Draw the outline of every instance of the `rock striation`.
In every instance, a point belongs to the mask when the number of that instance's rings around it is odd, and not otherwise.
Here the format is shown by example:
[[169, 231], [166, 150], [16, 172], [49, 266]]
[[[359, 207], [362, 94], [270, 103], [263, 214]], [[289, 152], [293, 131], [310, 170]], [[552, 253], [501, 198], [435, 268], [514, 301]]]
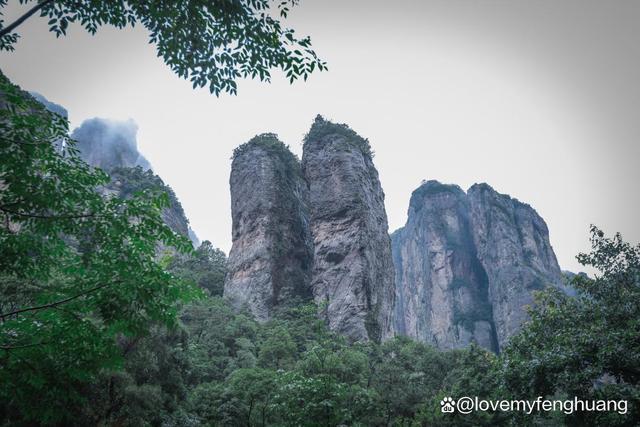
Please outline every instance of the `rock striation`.
[[549, 285], [554, 286], [566, 291], [560, 268], [549, 240], [549, 232], [545, 222], [532, 207], [506, 195], [498, 193], [487, 184], [476, 184], [467, 191], [471, 209], [471, 218], [478, 258], [486, 271], [489, 282], [489, 295], [493, 310], [494, 323], [500, 348], [504, 346], [509, 337], [516, 333], [527, 318], [525, 307], [533, 302], [533, 291], [540, 290]]
[[410, 202], [408, 220], [405, 227], [392, 234], [394, 261], [396, 269], [397, 299], [395, 315], [396, 332], [447, 349], [464, 347], [473, 342], [497, 352], [497, 346], [486, 274], [476, 255], [470, 218], [470, 206], [466, 194], [458, 186], [441, 184], [436, 181], [429, 181], [413, 192]]
[[493, 351], [499, 351], [527, 318], [526, 306], [533, 302], [533, 292], [549, 285], [563, 289], [561, 272], [549, 241], [547, 225], [532, 207], [508, 196], [498, 193], [486, 184], [475, 184], [466, 193], [458, 187], [428, 180], [412, 194], [406, 225], [392, 235], [396, 282], [397, 302], [394, 319], [397, 332], [443, 348], [459, 348], [473, 342]]
[[305, 139], [301, 163], [273, 134], [262, 134], [235, 150], [230, 181], [232, 203], [233, 235], [224, 294], [237, 308], [246, 307], [258, 320], [267, 321], [279, 306], [300, 300], [314, 299], [330, 329], [354, 341], [382, 341], [396, 334], [406, 335], [444, 349], [461, 348], [473, 343], [498, 353], [527, 318], [526, 307], [533, 302], [533, 292], [550, 285], [569, 293], [550, 243], [546, 224], [531, 206], [497, 192], [486, 184], [476, 184], [466, 192], [457, 186], [428, 180], [412, 193], [406, 226], [389, 236], [383, 192], [368, 143], [347, 126], [329, 122], [318, 116]]
[[224, 294], [236, 308], [246, 307], [258, 321], [267, 321], [279, 306], [298, 300], [310, 300], [312, 296], [310, 282], [313, 254], [313, 244], [309, 229], [308, 196], [307, 184], [303, 177], [298, 159], [272, 134], [263, 134], [235, 149], [230, 180], [232, 219], [232, 248], [229, 255], [227, 276], [225, 281]]
[[294, 299], [314, 298], [330, 328], [353, 341], [383, 340], [393, 335], [393, 306], [395, 297], [391, 251], [383, 193], [368, 143], [345, 125], [334, 124], [318, 117], [304, 141], [302, 163], [272, 134], [262, 135], [235, 150], [231, 173], [232, 225], [232, 248], [230, 253], [224, 295], [237, 307], [246, 306], [258, 320], [268, 320], [276, 307]]
[[393, 265], [383, 193], [368, 142], [345, 125], [331, 123], [318, 116], [306, 138], [303, 146], [302, 169], [309, 187], [310, 222], [314, 245], [314, 259], [311, 283], [315, 300], [320, 306], [330, 329], [340, 333], [352, 340], [363, 341], [368, 340], [381, 341], [393, 335], [393, 310], [395, 294], [394, 288]]

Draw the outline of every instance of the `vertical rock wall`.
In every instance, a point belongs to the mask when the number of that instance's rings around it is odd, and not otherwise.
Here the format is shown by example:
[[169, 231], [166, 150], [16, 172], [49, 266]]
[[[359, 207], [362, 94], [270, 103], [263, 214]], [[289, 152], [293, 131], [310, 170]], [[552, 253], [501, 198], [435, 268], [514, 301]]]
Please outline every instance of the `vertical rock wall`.
[[259, 136], [235, 150], [230, 182], [231, 186], [233, 226], [233, 246], [229, 256], [225, 295], [237, 307], [247, 307], [258, 320], [268, 320], [278, 306], [314, 298], [329, 327], [353, 341], [384, 340], [398, 333], [447, 349], [464, 347], [473, 342], [497, 353], [527, 318], [526, 307], [533, 302], [533, 291], [549, 286], [563, 288], [561, 273], [550, 243], [546, 224], [530, 206], [496, 192], [486, 184], [473, 185], [466, 193], [458, 187], [428, 180], [412, 194], [406, 225], [389, 237], [383, 193], [368, 142], [345, 125], [334, 124], [318, 117], [304, 141], [302, 164], [272, 133]]
[[540, 290], [549, 285], [563, 288], [561, 271], [549, 240], [549, 232], [545, 222], [532, 207], [508, 196], [498, 193], [486, 184], [476, 184], [467, 191], [471, 210], [471, 220], [478, 257], [487, 274], [489, 282], [489, 296], [492, 304], [494, 322], [500, 347], [504, 346], [508, 338], [518, 331], [522, 323], [527, 319], [526, 306], [533, 302], [533, 291]]
[[229, 255], [227, 276], [223, 294], [238, 308], [246, 307], [260, 321], [267, 321], [278, 306], [312, 298], [310, 283], [313, 250], [308, 221], [307, 186], [302, 175], [298, 159], [273, 134], [263, 134], [237, 148], [234, 154], [230, 181], [232, 217], [232, 237], [233, 245]]
[[306, 138], [302, 163], [304, 175], [309, 185], [310, 216], [311, 230], [314, 241], [314, 261], [312, 277], [312, 286], [316, 302], [320, 305], [330, 328], [354, 340], [382, 340], [393, 335], [394, 278], [393, 266], [383, 192], [373, 162], [368, 142], [347, 127], [328, 122], [318, 117]]
[[476, 256], [469, 218], [469, 208], [465, 193], [457, 186], [441, 184], [435, 181], [429, 181], [412, 193], [407, 224], [392, 236], [397, 288], [396, 329], [398, 333], [444, 348], [460, 348], [475, 342], [486, 348], [497, 351], [491, 308], [488, 298], [488, 285], [486, 275]]
[[496, 192], [486, 184], [478, 184], [471, 187], [466, 194], [458, 187], [431, 181], [425, 183], [413, 193], [408, 214], [407, 225], [393, 234], [393, 252], [396, 275], [397, 302], [394, 319], [398, 332], [443, 348], [457, 348], [473, 342], [493, 351], [499, 351], [527, 318], [526, 307], [533, 302], [533, 291], [549, 286], [563, 288], [560, 270], [549, 241], [547, 226], [533, 208], [507, 196]]

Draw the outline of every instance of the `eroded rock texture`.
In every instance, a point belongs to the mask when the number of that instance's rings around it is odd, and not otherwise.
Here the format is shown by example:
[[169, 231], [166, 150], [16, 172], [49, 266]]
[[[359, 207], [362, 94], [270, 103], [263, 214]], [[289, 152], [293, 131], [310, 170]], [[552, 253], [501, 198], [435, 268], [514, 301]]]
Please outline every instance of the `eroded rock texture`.
[[396, 271], [397, 303], [395, 313], [395, 324], [398, 332], [435, 345], [441, 348], [457, 348], [473, 342], [493, 351], [499, 351], [527, 318], [526, 307], [533, 302], [532, 292], [547, 286], [563, 288], [560, 270], [549, 241], [547, 225], [532, 207], [496, 192], [487, 184], [478, 184], [471, 187], [466, 194], [458, 187], [430, 181], [425, 183], [413, 193], [408, 214], [407, 225], [393, 234], [393, 252]]
[[479, 259], [487, 274], [489, 282], [489, 297], [492, 304], [494, 321], [499, 346], [503, 347], [509, 337], [518, 331], [522, 323], [527, 317], [525, 306], [533, 302], [533, 291], [542, 289], [546, 286], [551, 285], [564, 289], [561, 271], [550, 243], [547, 225], [532, 207], [508, 196], [498, 193], [486, 184], [475, 184], [468, 191], [475, 242]]
[[312, 287], [315, 299], [320, 306], [330, 328], [354, 340], [382, 340], [393, 335], [393, 319], [394, 293], [393, 267], [384, 198], [377, 171], [373, 164], [368, 142], [346, 126], [327, 122], [318, 116], [305, 140], [302, 164], [305, 177], [309, 185], [309, 198], [311, 231], [314, 242], [314, 262], [312, 276]]
[[410, 203], [407, 225], [392, 235], [397, 289], [396, 316], [396, 332], [444, 348], [460, 348], [475, 342], [484, 347], [496, 351], [496, 346], [491, 307], [489, 302], [487, 277], [476, 256], [469, 215], [469, 206], [466, 195], [458, 186], [444, 185], [434, 181], [429, 181], [413, 192]]
[[232, 217], [232, 248], [229, 255], [227, 276], [223, 294], [238, 308], [247, 307], [257, 320], [267, 321], [279, 305], [312, 298], [310, 280], [313, 252], [312, 241], [309, 231], [307, 200], [309, 193], [297, 159], [273, 134], [265, 134], [256, 137], [235, 150], [230, 181]]

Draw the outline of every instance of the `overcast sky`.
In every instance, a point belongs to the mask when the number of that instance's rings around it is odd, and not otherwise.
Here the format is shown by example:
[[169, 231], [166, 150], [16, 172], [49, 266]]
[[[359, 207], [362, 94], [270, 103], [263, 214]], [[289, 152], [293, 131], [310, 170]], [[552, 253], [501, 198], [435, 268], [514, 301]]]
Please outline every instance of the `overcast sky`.
[[[549, 225], [551, 241], [563, 269], [581, 270], [574, 255], [588, 249], [588, 227], [593, 222], [609, 233], [620, 231], [628, 241], [640, 241], [640, 200], [638, 162], [640, 158], [640, 1], [549, 0], [335, 1], [302, 0], [287, 22], [301, 34], [310, 34], [316, 51], [328, 62], [329, 71], [290, 86], [279, 77], [270, 85], [243, 80], [239, 85], [239, 95], [217, 98], [177, 78], [157, 57], [142, 28], [121, 31], [104, 27], [93, 37], [73, 26], [66, 38], [58, 39], [46, 31], [46, 20], [35, 16], [20, 27], [21, 38], [14, 53], [0, 53], [0, 69], [24, 89], [36, 91], [69, 109], [72, 128], [89, 118], [133, 119], [139, 125], [138, 146], [159, 175], [175, 190], [197, 234], [228, 252], [231, 244], [230, 198], [228, 184], [231, 150], [257, 133], [274, 132], [300, 156], [302, 139], [316, 114], [347, 124], [371, 142], [385, 194], [391, 232], [405, 223], [410, 193], [426, 178], [467, 187], [481, 181], [532, 205]], [[19, 9], [10, 5], [6, 21], [11, 21]]]

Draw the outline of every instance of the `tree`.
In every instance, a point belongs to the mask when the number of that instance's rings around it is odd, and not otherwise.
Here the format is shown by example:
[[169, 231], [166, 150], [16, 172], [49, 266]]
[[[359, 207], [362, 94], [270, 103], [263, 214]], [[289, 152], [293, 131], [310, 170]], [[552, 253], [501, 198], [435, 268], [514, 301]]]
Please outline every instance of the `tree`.
[[97, 189], [108, 182], [108, 177], [99, 170], [93, 170], [79, 159], [73, 143], [69, 138], [66, 119], [49, 112], [39, 103], [13, 85], [0, 74], [0, 222], [0, 392], [0, 416], [7, 420], [37, 420], [42, 423], [71, 423], [75, 408], [85, 400], [81, 391], [103, 369], [114, 369], [122, 365], [122, 354], [116, 343], [116, 338], [144, 335], [152, 324], [161, 323], [170, 326], [176, 323], [177, 302], [195, 298], [200, 294], [195, 286], [174, 276], [157, 260], [156, 249], [160, 244], [186, 253], [191, 250], [191, 242], [171, 231], [162, 221], [161, 210], [168, 205], [168, 195], [145, 192], [127, 200], [105, 196]]
[[274, 411], [281, 421], [278, 425], [293, 426], [334, 426], [348, 422], [351, 418], [347, 402], [349, 398], [348, 386], [338, 381], [329, 375], [320, 375], [312, 377], [307, 377], [295, 371], [279, 371], [276, 380], [276, 390], [273, 403]]
[[269, 408], [274, 390], [275, 373], [274, 371], [257, 368], [249, 369], [238, 369], [231, 374], [227, 381], [227, 391], [230, 396], [234, 396], [238, 404], [237, 412], [240, 416], [233, 425], [262, 426], [266, 426], [270, 415], [270, 408]]
[[268, 329], [264, 332], [264, 336], [260, 344], [259, 358], [259, 362], [262, 367], [276, 369], [281, 369], [289, 367], [293, 364], [296, 352], [296, 347], [294, 342], [286, 328], [282, 326], [278, 325]]
[[419, 409], [420, 404], [429, 399], [433, 399], [440, 388], [443, 380], [450, 366], [444, 354], [425, 344], [416, 342], [406, 337], [397, 337], [382, 344], [373, 354], [374, 364], [372, 371], [371, 384], [380, 396], [380, 403], [384, 418], [382, 422], [388, 424], [396, 419], [404, 421], [413, 418]]
[[[505, 412], [475, 411], [469, 414], [463, 414], [459, 412], [449, 413], [442, 413], [441, 400], [446, 397], [451, 397], [455, 399], [463, 397], [476, 397], [480, 399], [498, 401], [509, 397], [501, 387], [500, 360], [496, 355], [472, 343], [468, 348], [450, 351], [450, 366], [446, 373], [438, 392], [424, 402], [416, 418], [424, 425], [435, 426], [486, 426], [509, 425], [511, 414]], [[514, 425], [521, 425], [525, 423], [521, 422]]]
[[[32, 5], [23, 15], [7, 26], [0, 19], [0, 50], [13, 50], [19, 36], [16, 31], [25, 20], [36, 14], [48, 18], [48, 29], [59, 37], [66, 35], [70, 23], [78, 23], [91, 34], [95, 34], [100, 26], [110, 24], [118, 28], [141, 24], [148, 30], [150, 43], [156, 44], [158, 54], [177, 75], [191, 81], [194, 88], [207, 86], [211, 93], [218, 95], [222, 92], [237, 94], [237, 79], [250, 77], [270, 82], [272, 69], [279, 68], [285, 73], [290, 82], [300, 78], [306, 79], [315, 69], [324, 70], [326, 65], [312, 49], [309, 37], [298, 38], [292, 29], [284, 28], [278, 18], [286, 18], [290, 10], [300, 0], [188, 0], [176, 2], [123, 0], [119, 1], [84, 0], [21, 0], [23, 4]], [[0, 9], [7, 5], [7, 0], [0, 0]]]
[[168, 268], [177, 275], [184, 278], [189, 278], [198, 284], [201, 288], [206, 290], [211, 296], [222, 296], [226, 271], [226, 256], [224, 252], [216, 248], [208, 241], [204, 241], [193, 253], [185, 256], [174, 256]]
[[538, 294], [535, 307], [531, 312], [531, 319], [517, 336], [513, 337], [503, 355], [505, 385], [512, 393], [523, 398], [539, 396], [577, 397], [586, 400], [609, 399], [629, 401], [628, 413], [623, 415], [613, 412], [577, 412], [565, 416], [564, 422], [571, 425], [635, 425], [640, 417], [638, 403], [640, 396], [640, 245], [634, 247], [623, 241], [619, 233], [612, 239], [606, 237], [601, 230], [591, 227], [592, 253], [578, 255], [578, 260], [584, 265], [590, 265], [601, 272], [592, 279], [582, 275], [574, 276], [571, 284], [577, 291], [577, 296], [572, 298], [551, 289]]

